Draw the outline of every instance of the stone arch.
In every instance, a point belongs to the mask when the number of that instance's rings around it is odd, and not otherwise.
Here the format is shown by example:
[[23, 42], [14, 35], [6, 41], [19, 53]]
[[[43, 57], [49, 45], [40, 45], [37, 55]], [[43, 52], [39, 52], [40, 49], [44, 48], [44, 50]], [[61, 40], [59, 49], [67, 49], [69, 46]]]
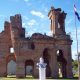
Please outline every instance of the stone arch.
[[33, 42], [32, 41], [31, 46], [32, 50], [36, 49], [35, 48], [35, 46]]
[[15, 54], [11, 54], [6, 56], [6, 60], [7, 64], [10, 60], [12, 60], [16, 62], [16, 55]]
[[47, 63], [46, 70], [46, 75], [47, 77], [51, 77], [51, 70], [49, 62], [50, 64], [50, 58], [49, 49], [47, 48], [46, 47], [43, 51], [43, 58], [45, 63]]
[[7, 75], [15, 75], [16, 73], [16, 66], [17, 66], [16, 62], [16, 58], [14, 54], [11, 54], [7, 56], [6, 59], [6, 69]]
[[60, 49], [58, 50], [57, 51], [57, 58], [58, 66], [60, 74], [62, 74], [62, 77], [65, 78], [67, 77], [66, 67], [67, 63], [66, 59], [64, 57], [64, 52]]
[[25, 76], [28, 75], [32, 75], [33, 77], [34, 70], [33, 72], [34, 67], [34, 63], [33, 60], [26, 60], [25, 63]]
[[10, 60], [7, 65], [7, 74], [10, 75], [15, 75], [16, 73], [16, 62], [14, 60]]

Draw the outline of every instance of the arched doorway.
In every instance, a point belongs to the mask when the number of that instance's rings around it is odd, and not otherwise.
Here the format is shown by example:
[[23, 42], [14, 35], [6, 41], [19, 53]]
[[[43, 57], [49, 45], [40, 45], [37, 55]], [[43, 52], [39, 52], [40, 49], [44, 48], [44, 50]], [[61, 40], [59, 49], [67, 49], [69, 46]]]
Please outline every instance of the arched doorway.
[[57, 58], [58, 66], [59, 70], [58, 68], [59, 72], [59, 77], [67, 78], [65, 77], [67, 77], [66, 74], [67, 76], [66, 72], [66, 68], [67, 62], [65, 58], [64, 59], [63, 51], [61, 50], [57, 50]]
[[7, 65], [7, 74], [10, 75], [15, 75], [16, 73], [16, 62], [14, 60], [10, 60]]
[[29, 75], [32, 76], [33, 76], [33, 72], [34, 64], [33, 60], [26, 60], [25, 63], [25, 76]]
[[7, 56], [6, 59], [6, 67], [7, 73], [7, 77], [10, 75], [16, 75], [16, 66], [17, 66], [16, 62], [16, 58], [15, 54], [11, 54]]
[[50, 59], [49, 50], [48, 48], [45, 48], [43, 52], [43, 58], [45, 63], [47, 63], [46, 70], [46, 77], [51, 77], [51, 71], [49, 63]]

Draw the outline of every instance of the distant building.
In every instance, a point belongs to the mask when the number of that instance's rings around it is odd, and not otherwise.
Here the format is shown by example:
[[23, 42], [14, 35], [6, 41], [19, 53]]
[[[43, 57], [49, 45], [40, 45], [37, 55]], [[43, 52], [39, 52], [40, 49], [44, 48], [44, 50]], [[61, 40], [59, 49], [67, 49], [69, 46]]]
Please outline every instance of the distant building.
[[[10, 17], [10, 22], [6, 21], [5, 20], [4, 27], [4, 32], [3, 30], [0, 34], [0, 76], [7, 76], [9, 74], [15, 74], [17, 78], [18, 77], [26, 77], [27, 74], [30, 74], [35, 77], [38, 77], [39, 74], [38, 71], [36, 64], [41, 56], [44, 58], [45, 63], [47, 63], [46, 74], [47, 78], [48, 77], [58, 78], [59, 74], [59, 69], [61, 70], [62, 76], [63, 77], [71, 78], [73, 77], [72, 68], [72, 60], [71, 49], [72, 41], [69, 34], [68, 36], [65, 31], [65, 23], [66, 13], [60, 9], [61, 8], [56, 9], [52, 7], [48, 14], [48, 16], [51, 21], [51, 29], [52, 37], [47, 35], [44, 35], [40, 33], [35, 33], [30, 37], [25, 38], [25, 30], [22, 26], [22, 22], [21, 15], [19, 14]], [[46, 28], [45, 29], [46, 31]]]

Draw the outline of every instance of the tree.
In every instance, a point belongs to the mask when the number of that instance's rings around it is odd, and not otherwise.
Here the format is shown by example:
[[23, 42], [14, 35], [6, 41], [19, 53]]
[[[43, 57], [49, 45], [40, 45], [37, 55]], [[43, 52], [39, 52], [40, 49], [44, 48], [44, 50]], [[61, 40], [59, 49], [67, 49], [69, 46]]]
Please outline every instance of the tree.
[[78, 70], [78, 61], [76, 60], [72, 60], [73, 69], [73, 73], [75, 76]]

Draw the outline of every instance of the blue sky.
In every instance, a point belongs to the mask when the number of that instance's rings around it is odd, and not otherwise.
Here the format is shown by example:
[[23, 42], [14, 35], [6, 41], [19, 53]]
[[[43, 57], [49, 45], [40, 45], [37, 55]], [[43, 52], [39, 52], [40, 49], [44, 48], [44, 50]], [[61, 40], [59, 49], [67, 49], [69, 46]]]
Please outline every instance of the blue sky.
[[[30, 35], [35, 32], [40, 32], [44, 34], [45, 33], [47, 33], [49, 36], [50, 32], [50, 21], [47, 15], [48, 15], [49, 9], [50, 11], [51, 6], [54, 6], [56, 8], [60, 8], [66, 12], [67, 14], [65, 22], [66, 32], [70, 34], [72, 39], [73, 39], [72, 50], [72, 57], [75, 58], [77, 57], [74, 55], [78, 54], [76, 52], [76, 41], [75, 26], [75, 22], [74, 17], [75, 19], [74, 12], [73, 8], [74, 0], [0, 0], [0, 33], [4, 28], [4, 21], [7, 20], [9, 21], [9, 18], [11, 15], [20, 14], [22, 15], [23, 25], [24, 28], [25, 26], [26, 30], [26, 34], [27, 32], [29, 36]], [[77, 19], [78, 36], [79, 46], [79, 50], [80, 48], [80, 34], [79, 36], [80, 32], [80, 23]], [[76, 8], [77, 6], [77, 10], [80, 14], [80, 4], [79, 0], [75, 0]]]

